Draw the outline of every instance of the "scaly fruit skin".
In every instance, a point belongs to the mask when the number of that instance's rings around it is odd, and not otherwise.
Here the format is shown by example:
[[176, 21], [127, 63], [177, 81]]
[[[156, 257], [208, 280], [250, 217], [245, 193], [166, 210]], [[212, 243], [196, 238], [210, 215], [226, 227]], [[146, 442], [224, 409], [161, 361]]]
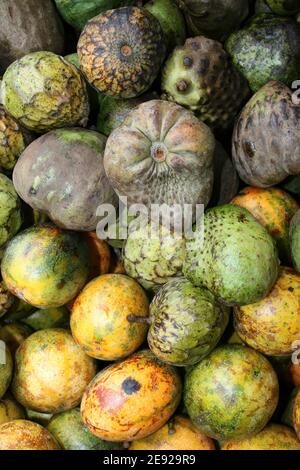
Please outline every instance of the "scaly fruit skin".
[[299, 156], [300, 140], [299, 136], [300, 128], [300, 106], [294, 101], [291, 90], [282, 83], [271, 80], [256, 93], [248, 102], [237, 119], [234, 130], [232, 142], [232, 153], [234, 162], [239, 175], [244, 182], [253, 186], [264, 188], [278, 184], [290, 175], [294, 175], [300, 173], [300, 161]]
[[300, 391], [299, 389], [295, 398], [293, 410], [293, 425], [295, 430], [299, 440], [300, 438]]
[[265, 228], [258, 223], [247, 209], [228, 204], [208, 210], [204, 216], [204, 235], [201, 228], [195, 232], [194, 237], [186, 241], [186, 257], [183, 269], [185, 275], [195, 286], [203, 286], [210, 290], [218, 299], [227, 305], [247, 305], [259, 301], [267, 295], [273, 286], [277, 278], [279, 262], [275, 243]]
[[225, 451], [252, 450], [276, 450], [281, 451], [286, 450], [300, 450], [300, 443], [294, 431], [288, 427], [278, 424], [269, 424], [266, 428], [254, 436], [249, 437], [241, 440], [233, 440], [222, 444], [221, 450]]
[[15, 298], [10, 292], [7, 288], [3, 282], [0, 282], [0, 318], [7, 313], [10, 308], [13, 305]]
[[215, 450], [215, 446], [213, 440], [201, 433], [188, 418], [177, 415], [161, 428], [153, 434], [143, 439], [137, 440], [132, 442], [129, 448], [130, 451], [145, 450]]
[[234, 64], [240, 72], [247, 80], [253, 92], [257, 91], [270, 80], [278, 80], [290, 86], [293, 81], [299, 79], [300, 69], [300, 25], [293, 19], [266, 14], [261, 14], [254, 17], [253, 20], [242, 29], [232, 34], [228, 39], [226, 44], [226, 48], [230, 55]]
[[85, 231], [95, 230], [100, 219], [97, 215], [97, 210], [100, 204], [116, 204], [116, 196], [107, 178], [104, 170], [103, 159], [106, 137], [96, 132], [78, 128], [64, 128], [52, 131], [38, 138], [28, 146], [16, 164], [13, 175], [14, 186], [21, 197], [27, 204], [47, 215], [57, 225], [68, 230]]
[[75, 408], [54, 416], [51, 420], [47, 427], [48, 431], [53, 435], [63, 450], [117, 450], [123, 448], [122, 444], [111, 442], [101, 440], [90, 432], [84, 425], [82, 421], [79, 409]]
[[268, 231], [276, 241], [280, 257], [285, 261], [290, 261], [291, 256], [289, 238], [289, 227], [291, 219], [300, 208], [298, 202], [287, 193], [279, 188], [267, 188], [265, 189], [253, 187], [245, 187], [231, 202], [231, 203], [247, 209]]
[[291, 221], [290, 225], [290, 229], [289, 233], [291, 250], [293, 262], [295, 268], [299, 273], [300, 271], [300, 209], [294, 216]]
[[109, 10], [97, 16], [88, 22], [80, 37], [78, 44], [78, 52], [81, 68], [90, 83], [101, 92], [111, 96], [122, 98], [133, 98], [145, 92], [151, 85], [158, 74], [165, 55], [165, 47], [163, 33], [159, 21], [150, 13], [143, 9], [135, 7], [125, 7], [113, 10]]
[[174, 236], [162, 225], [153, 232], [154, 237], [151, 237], [151, 222], [140, 225], [135, 229], [133, 224], [124, 247], [122, 259], [126, 273], [131, 277], [135, 279], [147, 290], [156, 290], [164, 284], [171, 280], [182, 276], [182, 269], [185, 256], [185, 238]]
[[88, 355], [97, 359], [109, 361], [120, 360], [136, 351], [144, 341], [147, 335], [148, 325], [138, 321], [139, 317], [146, 319], [149, 314], [149, 303], [146, 295], [141, 286], [134, 280], [121, 274], [106, 274], [96, 278], [86, 285], [77, 298], [72, 308], [70, 324], [73, 337], [76, 341]]
[[69, 310], [65, 307], [59, 307], [57, 308], [53, 308], [36, 310], [31, 314], [22, 320], [22, 324], [23, 323], [31, 328], [35, 331], [50, 328], [69, 328]]
[[300, 1], [298, 0], [265, 0], [270, 9], [275, 13], [279, 15], [291, 15], [295, 14], [300, 11]]
[[193, 365], [199, 362], [214, 349], [226, 329], [229, 319], [230, 309], [217, 303], [213, 295], [204, 288], [196, 288], [187, 280], [183, 278], [168, 282], [158, 292], [152, 301], [150, 307], [150, 327], [148, 335], [148, 344], [153, 353], [162, 361], [177, 366], [184, 366]]
[[63, 231], [55, 226], [34, 226], [18, 234], [7, 246], [3, 259], [1, 267], [3, 279], [8, 288], [13, 294], [38, 308], [60, 307], [74, 298], [86, 282], [89, 273], [88, 256], [88, 249], [82, 237], [74, 232]]
[[26, 416], [25, 415], [23, 408], [17, 401], [13, 399], [13, 397], [8, 394], [7, 393], [0, 401], [0, 425], [18, 419], [22, 419]]
[[257, 352], [247, 347], [235, 344], [222, 346], [216, 349], [206, 358], [190, 370], [186, 378], [184, 394], [184, 402], [190, 417], [199, 430], [208, 436], [222, 441], [247, 437], [261, 431], [270, 419], [277, 407], [279, 390], [277, 377], [271, 365], [266, 358]]
[[241, 339], [251, 347], [261, 352], [266, 355], [273, 356], [291, 355], [295, 348], [295, 342], [300, 340], [300, 275], [290, 268], [281, 268], [277, 281], [270, 293], [263, 299], [257, 303], [241, 307], [235, 308], [235, 328]]
[[10, 323], [0, 327], [0, 340], [5, 342], [13, 357], [15, 356], [15, 352], [25, 339], [31, 335], [33, 331], [26, 325], [19, 323]]
[[248, 0], [175, 0], [175, 2], [183, 12], [185, 17], [189, 36], [203, 35], [210, 38], [222, 41], [233, 31], [238, 28], [241, 22], [248, 16], [249, 8]]
[[143, 438], [160, 429], [169, 419], [176, 409], [180, 401], [182, 388], [180, 379], [176, 369], [159, 361], [150, 351], [140, 351], [121, 362], [111, 365], [99, 373], [89, 385], [84, 394], [81, 405], [81, 411], [83, 422], [91, 432], [102, 439], [112, 441], [129, 441]]
[[2, 98], [4, 107], [8, 113], [25, 127], [33, 131], [43, 133], [56, 128], [78, 126], [85, 126], [88, 120], [89, 112], [89, 105], [86, 85], [83, 77], [77, 68], [61, 57], [50, 52], [42, 51], [29, 54], [16, 61], [8, 67], [3, 77], [2, 86]]
[[[12, 378], [13, 370], [13, 362], [11, 354], [8, 348], [5, 344], [1, 343], [0, 348], [1, 359], [0, 364], [0, 399], [3, 397], [7, 390], [10, 384]], [[3, 359], [4, 357], [5, 361], [4, 363]]]
[[12, 386], [12, 391], [15, 397], [23, 406], [32, 410], [47, 413], [59, 413], [77, 406], [80, 402], [85, 389], [96, 373], [96, 366], [93, 360], [86, 355], [75, 342], [67, 330], [52, 328], [35, 332], [24, 341], [17, 351], [15, 359], [15, 371]]
[[21, 208], [21, 202], [14, 188], [12, 181], [8, 177], [3, 174], [0, 174], [0, 248], [2, 249], [5, 243], [13, 237], [17, 233], [20, 228], [22, 223]]
[[201, 121], [218, 128], [228, 128], [242, 107], [249, 94], [249, 89], [245, 80], [231, 64], [229, 56], [223, 48], [221, 43], [202, 36], [187, 39], [184, 45], [176, 47], [168, 59], [164, 67], [161, 86], [163, 93], [163, 98], [177, 103], [193, 111]]
[[44, 428], [38, 424], [27, 420], [19, 419], [0, 425], [0, 450], [29, 450], [33, 451], [42, 450], [58, 450], [60, 449], [57, 443], [50, 433]]

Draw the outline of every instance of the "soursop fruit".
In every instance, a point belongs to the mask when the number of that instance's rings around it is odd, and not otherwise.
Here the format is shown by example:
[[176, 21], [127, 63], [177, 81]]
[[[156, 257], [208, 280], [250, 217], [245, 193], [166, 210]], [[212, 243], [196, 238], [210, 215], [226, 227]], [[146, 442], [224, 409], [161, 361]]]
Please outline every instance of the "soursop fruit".
[[9, 240], [17, 233], [20, 228], [22, 223], [21, 208], [21, 202], [14, 188], [12, 181], [8, 177], [3, 174], [0, 174], [0, 251], [2, 249], [5, 243]]

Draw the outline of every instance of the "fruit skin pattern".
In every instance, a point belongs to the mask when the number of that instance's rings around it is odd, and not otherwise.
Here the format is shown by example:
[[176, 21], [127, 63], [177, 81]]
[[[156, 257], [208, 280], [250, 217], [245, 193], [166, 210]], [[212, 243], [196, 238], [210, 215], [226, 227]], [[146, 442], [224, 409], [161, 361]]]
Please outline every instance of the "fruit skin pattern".
[[34, 450], [32, 451], [41, 450], [59, 450], [60, 448], [58, 444], [48, 431], [38, 424], [27, 420], [19, 419], [0, 425], [0, 450]]

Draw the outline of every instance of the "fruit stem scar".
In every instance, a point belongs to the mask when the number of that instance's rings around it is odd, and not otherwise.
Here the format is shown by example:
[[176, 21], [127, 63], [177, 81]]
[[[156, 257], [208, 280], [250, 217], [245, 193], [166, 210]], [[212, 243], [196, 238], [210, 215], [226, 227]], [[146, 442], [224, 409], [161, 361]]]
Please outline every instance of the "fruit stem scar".
[[152, 147], [151, 148], [151, 156], [154, 160], [158, 162], [162, 162], [165, 161], [167, 153], [167, 149], [165, 145], [161, 143], [157, 142], [159, 143], [153, 143]]
[[132, 53], [132, 48], [128, 45], [126, 44], [121, 47], [121, 53], [125, 56], [130, 56]]

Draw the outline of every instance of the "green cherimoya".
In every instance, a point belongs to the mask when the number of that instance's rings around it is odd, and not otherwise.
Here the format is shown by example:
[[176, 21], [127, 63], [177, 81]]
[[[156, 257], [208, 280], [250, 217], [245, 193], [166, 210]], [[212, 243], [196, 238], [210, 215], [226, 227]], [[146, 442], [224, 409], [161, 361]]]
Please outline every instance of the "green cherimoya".
[[194, 285], [206, 287], [221, 301], [228, 305], [247, 305], [258, 301], [267, 295], [277, 278], [279, 262], [275, 244], [266, 229], [258, 223], [246, 209], [230, 204], [209, 209], [204, 216], [204, 230], [196, 230], [193, 238], [186, 241], [186, 257], [183, 270], [185, 275]]
[[17, 233], [20, 228], [22, 223], [21, 208], [21, 203], [19, 198], [15, 190], [11, 180], [6, 176], [0, 173], [0, 248]]
[[169, 101], [173, 101], [193, 111], [199, 119], [210, 125], [222, 128], [228, 127], [239, 112], [249, 93], [248, 85], [244, 79], [232, 65], [228, 56], [221, 43], [202, 36], [187, 39], [184, 45], [176, 47], [168, 59], [163, 70], [162, 85], [163, 97]]
[[193, 365], [199, 362], [214, 349], [225, 330], [229, 319], [230, 309], [217, 302], [213, 295], [207, 289], [195, 287], [187, 279], [181, 278], [166, 283], [157, 293], [150, 306], [150, 327], [148, 335], [149, 346], [153, 353], [162, 361], [177, 366], [186, 366]]
[[87, 124], [89, 113], [89, 104], [86, 85], [83, 77], [76, 67], [61, 57], [53, 53], [42, 51], [28, 54], [10, 65], [3, 76], [2, 87], [2, 96], [3, 104], [7, 112], [16, 119], [25, 127], [33, 131], [42, 133], [55, 128], [66, 127], [78, 125], [83, 126]]

